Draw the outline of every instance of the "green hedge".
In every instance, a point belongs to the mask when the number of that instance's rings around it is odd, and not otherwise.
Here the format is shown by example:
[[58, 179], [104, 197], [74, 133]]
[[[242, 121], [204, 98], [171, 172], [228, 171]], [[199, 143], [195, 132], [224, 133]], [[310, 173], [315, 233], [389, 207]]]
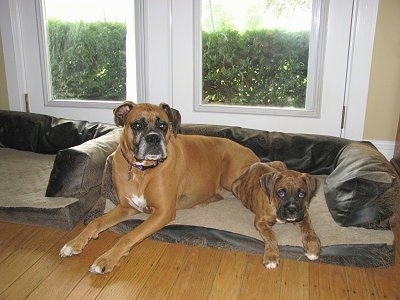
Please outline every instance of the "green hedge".
[[[242, 33], [230, 30], [221, 32], [203, 32], [203, 99], [210, 103], [242, 105], [255, 105], [304, 107], [307, 76], [308, 42], [309, 38], [308, 32], [288, 33], [276, 30], [261, 30]], [[51, 67], [53, 98], [58, 99], [121, 100], [126, 98], [126, 26], [120, 23], [100, 22], [89, 23], [49, 20], [48, 24], [49, 48]]]
[[203, 32], [203, 99], [210, 103], [241, 105], [257, 105], [282, 107], [283, 106], [304, 107], [307, 81], [307, 69], [309, 32], [297, 32], [291, 33], [275, 30], [258, 30], [256, 31], [248, 31], [242, 34], [236, 31], [229, 31], [210, 33]]
[[125, 24], [108, 22], [96, 22], [92, 23], [76, 22], [66, 22], [55, 20], [48, 20], [48, 42], [50, 55], [52, 87], [53, 98], [60, 99], [117, 100], [122, 100], [126, 98], [126, 29]]

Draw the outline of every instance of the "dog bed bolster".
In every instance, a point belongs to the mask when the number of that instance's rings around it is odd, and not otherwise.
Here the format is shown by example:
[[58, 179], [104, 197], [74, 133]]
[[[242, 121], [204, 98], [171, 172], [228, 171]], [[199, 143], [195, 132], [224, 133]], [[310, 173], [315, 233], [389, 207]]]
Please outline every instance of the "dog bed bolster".
[[395, 203], [399, 201], [399, 194], [395, 192], [399, 190], [399, 183], [396, 174], [394, 170], [386, 159], [373, 145], [368, 142], [354, 142], [344, 147], [338, 154], [337, 164], [331, 174], [327, 177], [324, 185], [325, 195], [328, 207], [335, 221], [342, 226], [356, 226], [371, 227], [380, 226], [381, 222], [388, 219], [392, 214], [395, 207]]
[[103, 171], [107, 157], [115, 150], [119, 141], [120, 129], [115, 130], [95, 139], [89, 140], [83, 144], [59, 151], [56, 156], [54, 162], [46, 192], [46, 197], [76, 197], [80, 198], [84, 195], [89, 193], [91, 189], [95, 188], [100, 190]]

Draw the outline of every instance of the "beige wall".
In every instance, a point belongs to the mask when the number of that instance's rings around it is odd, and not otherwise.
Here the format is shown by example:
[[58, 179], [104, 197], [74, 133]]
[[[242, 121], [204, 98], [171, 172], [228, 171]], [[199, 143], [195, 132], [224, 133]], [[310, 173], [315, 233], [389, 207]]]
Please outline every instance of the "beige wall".
[[[395, 141], [396, 132], [400, 109], [400, 8], [400, 1], [396, 0], [380, 0], [377, 23], [372, 64], [368, 102], [366, 116], [366, 122], [364, 130], [364, 139], [376, 140]], [[0, 109], [8, 109], [7, 93], [4, 70], [4, 64], [1, 40], [0, 38]]]
[[3, 54], [3, 49], [2, 45], [1, 32], [0, 35], [0, 109], [4, 110], [8, 110], [9, 108], [8, 97], [6, 83], [5, 76], [5, 72]]
[[400, 1], [396, 0], [380, 0], [376, 30], [372, 63], [366, 118], [364, 130], [364, 139], [394, 141], [395, 139], [400, 109]]

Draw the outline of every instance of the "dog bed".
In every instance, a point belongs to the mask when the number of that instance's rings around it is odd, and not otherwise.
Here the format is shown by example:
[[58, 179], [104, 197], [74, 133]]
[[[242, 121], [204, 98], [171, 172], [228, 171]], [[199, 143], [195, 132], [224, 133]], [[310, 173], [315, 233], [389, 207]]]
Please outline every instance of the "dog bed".
[[[394, 264], [394, 237], [390, 227], [390, 219], [393, 223], [399, 200], [399, 180], [391, 165], [379, 151], [368, 142], [356, 142], [335, 137], [278, 133], [233, 127], [228, 127], [209, 125], [183, 125], [181, 129], [183, 134], [199, 134], [229, 138], [252, 149], [264, 161], [282, 160], [289, 168], [315, 175], [320, 182], [316, 196], [311, 200], [310, 213], [313, 226], [321, 241], [322, 251], [319, 262], [367, 267], [388, 266]], [[255, 215], [243, 206], [230, 192], [225, 191], [223, 200], [189, 209], [177, 211], [176, 220], [162, 230], [152, 236], [154, 239], [171, 242], [214, 247], [251, 252], [262, 254], [264, 248], [263, 241], [253, 225]], [[277, 234], [281, 257], [307, 261], [302, 248], [300, 232], [293, 224], [277, 224], [272, 228]], [[88, 217], [88, 221], [116, 205], [118, 201], [111, 180], [111, 157], [109, 157], [104, 171], [102, 196]], [[115, 226], [113, 230], [124, 233], [134, 228], [147, 218], [147, 214], [139, 214], [134, 219]]]
[[[370, 143], [351, 141], [335, 137], [272, 132], [233, 127], [185, 124], [181, 128], [182, 134], [200, 134], [229, 138], [251, 149], [264, 161], [282, 160], [290, 168], [316, 175], [321, 182], [317, 196], [312, 200], [310, 210], [313, 225], [323, 244], [322, 255], [318, 261], [359, 266], [386, 266], [394, 263], [394, 250], [393, 237], [389, 221], [395, 222], [398, 210], [400, 192], [398, 179], [390, 164]], [[0, 220], [69, 229], [84, 218], [89, 220], [109, 209], [117, 201], [110, 177], [110, 162], [104, 167], [106, 157], [112, 153], [119, 141], [119, 129], [112, 125], [61, 119], [50, 116], [18, 112], [0, 111], [0, 175], [2, 179], [0, 186]], [[227, 192], [224, 200], [187, 210], [178, 211], [176, 220], [152, 237], [165, 241], [231, 249], [259, 253], [263, 253], [263, 244], [253, 225], [254, 215], [241, 204], [231, 193]], [[273, 226], [277, 233], [282, 257], [305, 259], [297, 228], [290, 224]], [[114, 230], [125, 233], [141, 222], [145, 215], [138, 215], [136, 219], [117, 226]], [[104, 171], [103, 184], [100, 178]]]

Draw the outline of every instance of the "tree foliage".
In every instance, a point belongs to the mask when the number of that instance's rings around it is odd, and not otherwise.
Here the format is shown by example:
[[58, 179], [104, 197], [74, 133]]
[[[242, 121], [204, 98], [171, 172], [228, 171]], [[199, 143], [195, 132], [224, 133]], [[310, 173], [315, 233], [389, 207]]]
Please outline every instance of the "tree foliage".
[[[286, 32], [278, 30], [252, 30], [241, 33], [229, 29], [213, 32], [203, 32], [203, 98], [205, 102], [222, 104], [284, 107], [282, 106], [304, 107], [307, 77], [308, 44], [309, 32]], [[126, 28], [124, 24], [105, 22], [86, 23], [51, 20], [48, 23], [48, 40], [51, 68], [52, 91], [54, 99], [123, 100], [126, 96]]]
[[277, 30], [256, 30], [243, 33], [231, 30], [216, 32], [203, 32], [203, 98], [205, 102], [212, 103], [238, 105], [267, 106], [285, 107], [284, 106], [304, 108], [307, 79], [308, 45], [309, 32], [285, 32]]
[[91, 23], [77, 22], [65, 22], [57, 20], [48, 20], [48, 43], [50, 58], [51, 77], [53, 98], [58, 99], [119, 100], [125, 99], [126, 91], [126, 29], [125, 24], [109, 22], [95, 22]]

